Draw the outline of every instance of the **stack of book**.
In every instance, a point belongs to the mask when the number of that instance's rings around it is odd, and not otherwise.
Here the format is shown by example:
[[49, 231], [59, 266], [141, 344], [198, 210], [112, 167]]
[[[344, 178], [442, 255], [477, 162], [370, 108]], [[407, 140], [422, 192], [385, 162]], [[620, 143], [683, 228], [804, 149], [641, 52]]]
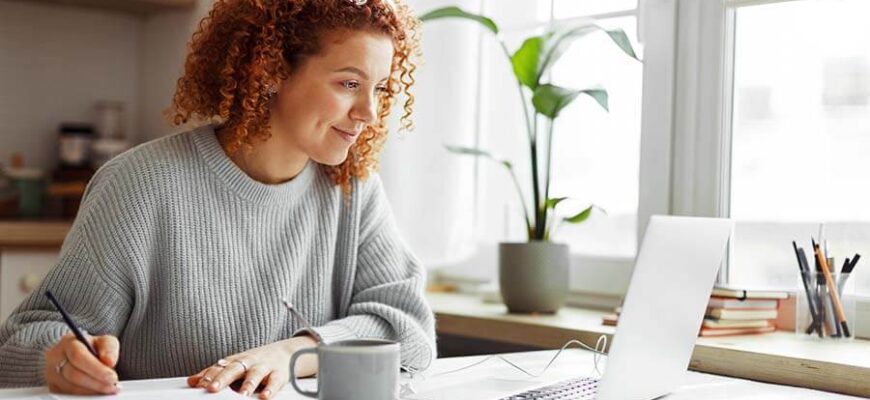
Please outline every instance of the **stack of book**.
[[700, 332], [701, 337], [736, 335], [757, 334], [772, 332], [776, 330], [775, 321], [778, 316], [779, 300], [788, 298], [788, 292], [757, 290], [747, 290], [722, 287], [715, 287], [712, 293]]
[[602, 325], [609, 326], [617, 326], [619, 315], [621, 312], [621, 306], [615, 308], [611, 314], [607, 314], [602, 317]]

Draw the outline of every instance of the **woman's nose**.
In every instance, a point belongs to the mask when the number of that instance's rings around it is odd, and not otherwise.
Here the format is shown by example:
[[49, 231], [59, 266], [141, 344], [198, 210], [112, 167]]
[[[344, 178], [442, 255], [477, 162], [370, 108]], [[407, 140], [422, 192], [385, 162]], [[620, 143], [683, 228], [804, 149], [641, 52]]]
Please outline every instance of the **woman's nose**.
[[376, 108], [377, 104], [377, 98], [373, 95], [362, 95], [351, 111], [351, 119], [369, 124], [373, 123], [377, 117], [377, 112]]

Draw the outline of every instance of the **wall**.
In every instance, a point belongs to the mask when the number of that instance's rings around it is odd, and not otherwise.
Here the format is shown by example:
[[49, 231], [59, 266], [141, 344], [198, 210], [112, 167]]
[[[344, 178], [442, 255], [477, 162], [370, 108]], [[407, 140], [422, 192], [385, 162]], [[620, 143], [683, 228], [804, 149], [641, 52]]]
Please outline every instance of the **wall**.
[[129, 137], [138, 138], [140, 54], [138, 50], [141, 36], [142, 23], [137, 17], [123, 14], [61, 6], [0, 1], [0, 164], [7, 165], [12, 153], [18, 151], [25, 154], [27, 164], [44, 168], [52, 168], [56, 162], [56, 137], [58, 126], [63, 121], [94, 121], [94, 103], [101, 99], [121, 100], [126, 104], [127, 121], [126, 128]]
[[144, 140], [152, 139], [182, 130], [184, 128], [173, 128], [163, 117], [163, 112], [170, 105], [177, 79], [181, 76], [188, 43], [198, 23], [209, 12], [214, 0], [198, 0], [195, 9], [189, 10], [168, 12], [151, 16], [144, 22], [142, 51], [143, 59], [141, 80], [143, 85], [142, 127]]

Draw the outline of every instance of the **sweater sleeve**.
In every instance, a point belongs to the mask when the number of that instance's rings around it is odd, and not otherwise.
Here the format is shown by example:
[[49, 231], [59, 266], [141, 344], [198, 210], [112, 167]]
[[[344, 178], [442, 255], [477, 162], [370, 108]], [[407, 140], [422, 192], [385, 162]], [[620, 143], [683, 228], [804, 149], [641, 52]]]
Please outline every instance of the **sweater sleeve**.
[[368, 198], [363, 205], [358, 260], [353, 286], [353, 294], [347, 316], [314, 329], [324, 343], [330, 343], [339, 340], [355, 338], [377, 338], [400, 342], [402, 365], [420, 370], [427, 368], [436, 357], [434, 315], [424, 296], [425, 270], [403, 241], [394, 221], [389, 204], [377, 175], [372, 175], [370, 184]]
[[43, 372], [45, 367], [44, 352], [56, 344], [61, 337], [69, 331], [61, 316], [43, 294], [50, 289], [74, 320], [85, 331], [95, 335], [111, 334], [119, 337], [132, 305], [131, 296], [119, 289], [119, 285], [112, 284], [104, 265], [94, 256], [85, 234], [90, 205], [86, 204], [87, 196], [81, 212], [68, 235], [61, 250], [59, 260], [36, 290], [19, 305], [0, 328], [0, 387], [40, 386], [44, 384]]

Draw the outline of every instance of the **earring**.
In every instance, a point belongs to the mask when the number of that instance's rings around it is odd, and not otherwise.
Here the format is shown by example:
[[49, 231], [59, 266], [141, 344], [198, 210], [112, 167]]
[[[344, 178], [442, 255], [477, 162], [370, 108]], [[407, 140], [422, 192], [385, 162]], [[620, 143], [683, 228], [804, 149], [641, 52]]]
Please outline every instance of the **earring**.
[[277, 85], [271, 84], [267, 86], [266, 91], [266, 96], [269, 97], [273, 97], [277, 92], [278, 91], [276, 86]]
[[348, 1], [348, 2], [357, 6], [362, 6], [366, 4], [368, 0], [345, 0]]

